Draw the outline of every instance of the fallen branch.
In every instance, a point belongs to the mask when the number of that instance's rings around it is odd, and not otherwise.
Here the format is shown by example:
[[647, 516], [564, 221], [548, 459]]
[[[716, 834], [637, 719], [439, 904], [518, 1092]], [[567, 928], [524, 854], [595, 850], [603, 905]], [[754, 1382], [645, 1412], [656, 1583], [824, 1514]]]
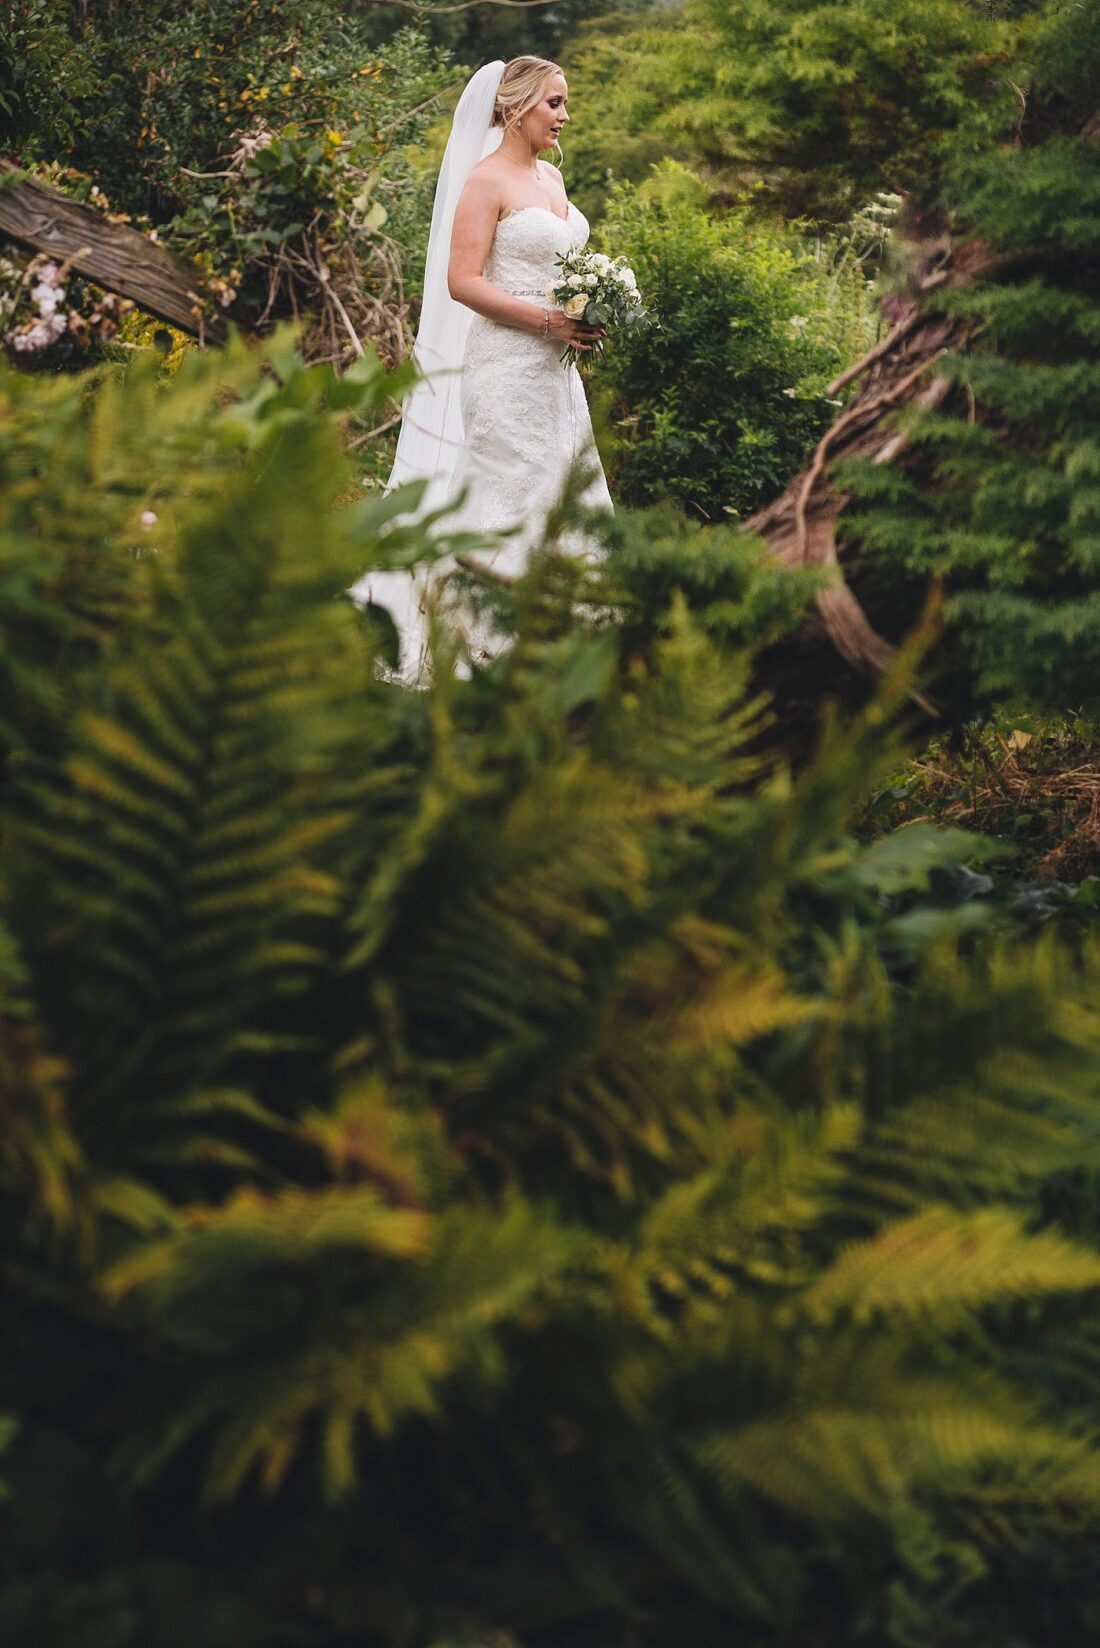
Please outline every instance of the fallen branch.
[[[167, 250], [130, 226], [31, 178], [22, 177], [12, 185], [0, 188], [0, 235], [24, 249], [67, 263], [79, 275], [137, 304], [142, 310], [204, 342], [223, 344], [228, 336], [227, 319], [233, 316], [221, 303], [216, 289], [208, 283], [198, 266]], [[20, 169], [0, 159], [0, 181]]]

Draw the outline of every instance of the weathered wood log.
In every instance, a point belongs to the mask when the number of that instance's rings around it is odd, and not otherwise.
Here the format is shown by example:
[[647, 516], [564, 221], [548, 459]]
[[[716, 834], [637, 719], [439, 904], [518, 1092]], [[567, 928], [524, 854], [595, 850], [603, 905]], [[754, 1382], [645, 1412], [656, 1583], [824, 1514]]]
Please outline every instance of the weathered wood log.
[[25, 249], [49, 256], [107, 290], [132, 300], [143, 310], [198, 339], [199, 343], [223, 344], [227, 337], [227, 319], [235, 316], [223, 306], [196, 265], [150, 240], [145, 234], [28, 177], [5, 187], [5, 175], [18, 170], [9, 162], [0, 160], [0, 238], [6, 238]]

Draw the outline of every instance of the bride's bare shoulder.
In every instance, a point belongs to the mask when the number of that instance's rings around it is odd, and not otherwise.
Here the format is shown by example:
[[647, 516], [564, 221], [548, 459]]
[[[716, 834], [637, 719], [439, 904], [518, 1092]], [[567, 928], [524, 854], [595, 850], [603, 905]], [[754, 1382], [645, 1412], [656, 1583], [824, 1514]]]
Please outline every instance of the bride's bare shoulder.
[[502, 168], [494, 164], [495, 156], [488, 156], [477, 164], [470, 173], [463, 190], [463, 195], [479, 204], [499, 204], [503, 196], [505, 174]]
[[470, 181], [477, 180], [483, 183], [496, 183], [502, 180], [507, 175], [506, 170], [499, 157], [495, 152], [481, 159], [473, 168], [470, 174]]

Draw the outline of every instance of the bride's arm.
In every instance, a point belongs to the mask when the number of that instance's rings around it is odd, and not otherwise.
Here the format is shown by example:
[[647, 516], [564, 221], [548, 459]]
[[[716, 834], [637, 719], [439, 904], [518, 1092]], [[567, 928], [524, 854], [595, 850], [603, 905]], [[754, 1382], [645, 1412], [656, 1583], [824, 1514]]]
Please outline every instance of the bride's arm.
[[545, 307], [507, 293], [487, 280], [482, 273], [490, 253], [502, 202], [499, 183], [489, 174], [475, 174], [468, 181], [460, 199], [454, 218], [448, 274], [448, 286], [452, 298], [489, 319], [531, 331], [543, 331]]

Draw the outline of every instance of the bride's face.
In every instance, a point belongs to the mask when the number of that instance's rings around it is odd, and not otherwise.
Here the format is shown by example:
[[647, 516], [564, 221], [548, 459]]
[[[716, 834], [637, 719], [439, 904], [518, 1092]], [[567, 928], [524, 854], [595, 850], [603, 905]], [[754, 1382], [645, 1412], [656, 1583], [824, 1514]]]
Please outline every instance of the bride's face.
[[524, 134], [535, 148], [542, 150], [554, 147], [562, 128], [570, 119], [567, 109], [568, 91], [566, 80], [560, 72], [556, 72], [550, 80], [539, 103], [528, 112], [523, 121]]

